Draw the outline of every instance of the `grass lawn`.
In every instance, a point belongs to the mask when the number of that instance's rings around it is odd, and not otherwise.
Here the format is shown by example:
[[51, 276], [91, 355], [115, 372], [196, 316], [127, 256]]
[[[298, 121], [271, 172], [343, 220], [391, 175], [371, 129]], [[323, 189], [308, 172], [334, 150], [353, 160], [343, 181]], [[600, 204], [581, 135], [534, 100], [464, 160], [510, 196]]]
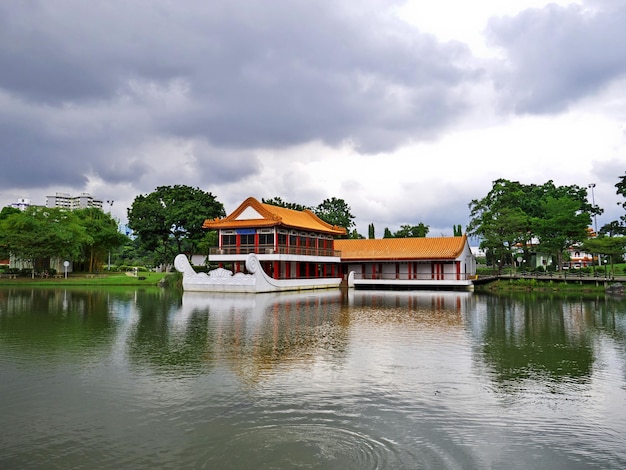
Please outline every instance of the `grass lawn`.
[[126, 273], [112, 272], [114, 273], [101, 273], [97, 274], [79, 273], [74, 273], [68, 274], [67, 278], [60, 276], [55, 278], [51, 277], [46, 279], [39, 278], [21, 277], [11, 279], [4, 275], [0, 278], [0, 286], [70, 286], [79, 286], [156, 286], [161, 279], [171, 276], [170, 281], [173, 283], [177, 277], [177, 273], [165, 273], [145, 272], [141, 273], [136, 277], [126, 275]]

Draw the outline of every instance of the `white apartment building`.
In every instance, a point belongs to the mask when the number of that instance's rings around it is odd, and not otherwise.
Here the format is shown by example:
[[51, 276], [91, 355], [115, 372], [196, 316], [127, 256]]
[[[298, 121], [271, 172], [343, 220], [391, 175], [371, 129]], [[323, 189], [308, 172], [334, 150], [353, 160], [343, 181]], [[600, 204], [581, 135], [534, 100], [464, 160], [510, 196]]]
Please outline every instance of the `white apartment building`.
[[64, 208], [70, 210], [81, 209], [83, 208], [94, 207], [102, 209], [103, 205], [103, 201], [94, 199], [89, 193], [82, 193], [78, 196], [71, 196], [70, 194], [57, 192], [55, 196], [46, 196], [46, 207], [53, 207]]
[[19, 198], [18, 197], [17, 202], [11, 204], [10, 206], [19, 210], [24, 211], [24, 210], [32, 205], [32, 203], [31, 199], [27, 198]]

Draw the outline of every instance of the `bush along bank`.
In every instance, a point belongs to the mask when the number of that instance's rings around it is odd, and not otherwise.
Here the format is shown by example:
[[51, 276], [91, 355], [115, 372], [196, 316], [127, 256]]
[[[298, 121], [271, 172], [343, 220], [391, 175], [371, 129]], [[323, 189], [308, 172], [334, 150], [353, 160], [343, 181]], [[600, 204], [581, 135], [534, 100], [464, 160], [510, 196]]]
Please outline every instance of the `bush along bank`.
[[607, 289], [608, 285], [604, 281], [592, 282], [582, 282], [574, 280], [555, 280], [551, 279], [547, 280], [531, 278], [533, 279], [499, 279], [484, 285], [476, 286], [476, 291], [530, 291], [559, 292], [581, 292], [604, 293]]

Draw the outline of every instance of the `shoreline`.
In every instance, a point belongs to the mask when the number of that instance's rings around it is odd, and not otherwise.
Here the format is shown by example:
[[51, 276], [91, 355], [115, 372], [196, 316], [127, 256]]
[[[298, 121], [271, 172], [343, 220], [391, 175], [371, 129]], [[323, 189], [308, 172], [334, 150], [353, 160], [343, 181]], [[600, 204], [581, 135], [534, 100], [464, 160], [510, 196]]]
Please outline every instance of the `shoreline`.
[[88, 286], [100, 287], [113, 286], [145, 286], [156, 287], [163, 284], [172, 285], [177, 278], [176, 273], [162, 273], [146, 272], [136, 276], [129, 276], [124, 273], [76, 274], [68, 274], [68, 277], [41, 279], [43, 278], [18, 277], [16, 278], [0, 277], [0, 287], [41, 287]]

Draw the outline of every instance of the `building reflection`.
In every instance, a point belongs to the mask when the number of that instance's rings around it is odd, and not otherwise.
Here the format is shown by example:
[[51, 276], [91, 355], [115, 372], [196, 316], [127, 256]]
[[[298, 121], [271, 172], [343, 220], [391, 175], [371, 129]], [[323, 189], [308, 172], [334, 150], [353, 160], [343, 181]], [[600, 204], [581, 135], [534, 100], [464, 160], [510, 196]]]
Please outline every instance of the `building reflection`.
[[225, 361], [244, 381], [255, 382], [282, 364], [295, 365], [313, 361], [317, 352], [332, 350], [334, 354], [340, 354], [346, 350], [348, 317], [346, 312], [341, 309], [342, 295], [339, 290], [321, 292], [249, 294], [234, 295], [228, 294], [185, 293], [175, 323], [177, 330], [184, 329], [189, 320], [200, 314], [206, 318], [208, 335], [202, 357], [207, 364]]

